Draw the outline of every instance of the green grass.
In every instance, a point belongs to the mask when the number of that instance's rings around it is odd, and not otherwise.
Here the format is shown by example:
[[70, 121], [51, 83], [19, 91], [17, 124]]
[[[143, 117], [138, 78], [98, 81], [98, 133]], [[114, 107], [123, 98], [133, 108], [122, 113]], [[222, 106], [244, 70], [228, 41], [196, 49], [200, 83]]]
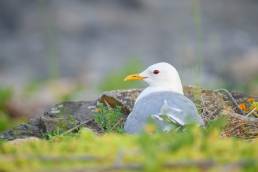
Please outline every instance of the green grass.
[[0, 171], [25, 171], [105, 171], [169, 171], [173, 170], [180, 171], [207, 171], [205, 170], [219, 171], [227, 168], [230, 172], [238, 169], [242, 171], [258, 171], [258, 165], [257, 161], [258, 153], [258, 140], [251, 141], [241, 140], [234, 138], [222, 138], [219, 134], [219, 130], [213, 128], [203, 129], [191, 127], [183, 131], [167, 133], [151, 134], [147, 132], [140, 135], [133, 135], [109, 133], [102, 135], [97, 135], [87, 129], [82, 129], [78, 134], [70, 136], [61, 136], [53, 137], [50, 141], [45, 140], [21, 142], [16, 144], [8, 143], [2, 143], [0, 146]]
[[5, 87], [1, 86], [0, 89], [0, 132], [1, 132], [12, 126], [13, 126], [14, 123], [10, 118], [8, 114], [7, 105], [10, 101], [11, 100], [13, 95], [13, 91], [12, 88], [8, 87]]
[[7, 104], [11, 99], [13, 94], [13, 90], [9, 87], [5, 87], [1, 86], [0, 89], [0, 111], [5, 111], [5, 108]]
[[12, 122], [10, 118], [9, 119], [8, 115], [3, 112], [0, 111], [0, 132], [4, 131], [10, 127], [11, 126], [13, 126], [9, 124], [12, 124]]
[[113, 132], [122, 133], [124, 132], [123, 127], [124, 113], [123, 115], [121, 107], [118, 106], [114, 108], [110, 108], [101, 103], [97, 105], [97, 111], [95, 114], [95, 121], [102, 130], [104, 132]]

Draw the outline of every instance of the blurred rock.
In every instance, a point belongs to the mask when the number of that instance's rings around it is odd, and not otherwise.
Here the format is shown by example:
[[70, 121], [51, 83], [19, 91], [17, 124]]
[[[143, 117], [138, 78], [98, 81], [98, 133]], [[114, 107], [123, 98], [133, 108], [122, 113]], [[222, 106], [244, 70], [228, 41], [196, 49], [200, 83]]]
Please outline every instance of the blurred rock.
[[13, 140], [18, 138], [37, 137], [41, 138], [45, 137], [55, 131], [60, 129], [60, 132], [63, 132], [78, 125], [83, 122], [88, 121], [85, 125], [89, 128], [91, 128], [94, 130], [99, 130], [98, 126], [92, 121], [92, 117], [94, 110], [95, 112], [96, 100], [91, 102], [67, 102], [59, 104], [51, 108], [47, 111], [41, 116], [35, 119], [31, 119], [28, 123], [20, 125], [15, 128], [8, 131], [0, 135], [0, 139]]
[[[76, 83], [72, 80], [63, 78], [58, 80], [52, 80], [45, 82], [36, 82], [30, 86], [26, 86], [31, 88], [25, 88], [16, 90], [11, 100], [7, 103], [6, 108], [8, 115], [14, 118], [32, 118], [37, 117], [47, 108], [51, 105], [55, 104], [58, 102], [72, 98], [70, 96], [70, 94], [74, 96], [76, 92], [80, 90], [80, 83]], [[82, 92], [80, 93], [85, 95], [81, 95], [82, 99], [85, 99], [86, 93]], [[90, 94], [88, 99], [92, 98]]]
[[[158, 61], [167, 61], [174, 64], [181, 72], [185, 84], [195, 83], [197, 76], [203, 75], [205, 87], [209, 82], [213, 85], [222, 81], [230, 82], [239, 80], [226, 76], [225, 64], [231, 64], [238, 56], [240, 61], [245, 61], [246, 55], [251, 48], [257, 46], [258, 35], [257, 31], [258, 1], [250, 0], [206, 0], [202, 1], [174, 0], [84, 0], [58, 0], [54, 1], [46, 0], [39, 1], [27, 0], [1, 0], [0, 5], [0, 82], [9, 85], [13, 85], [18, 88], [30, 81], [36, 79], [40, 80], [48, 79], [57, 73], [62, 77], [74, 78], [83, 74], [85, 82], [90, 83], [94, 86], [106, 73], [126, 62], [129, 57], [139, 57], [147, 66]], [[199, 73], [198, 66], [202, 66], [203, 71]]]
[[[0, 139], [7, 140], [13, 140], [19, 138], [36, 137], [43, 138], [54, 133], [58, 131], [57, 135], [63, 134], [72, 129], [73, 130], [69, 132], [77, 131], [81, 127], [86, 127], [91, 129], [96, 132], [101, 132], [100, 127], [96, 124], [94, 120], [94, 116], [96, 109], [97, 102], [103, 103], [111, 107], [121, 106], [125, 119], [132, 109], [135, 101], [141, 90], [137, 89], [131, 90], [118, 90], [104, 93], [100, 96], [98, 100], [93, 101], [67, 102], [58, 104], [46, 111], [43, 115], [38, 118], [32, 119], [28, 123], [20, 125], [15, 128], [0, 134]], [[225, 97], [218, 92], [210, 90], [203, 89], [196, 87], [184, 87], [184, 91], [186, 96], [188, 97], [194, 102], [200, 106], [202, 106], [202, 117], [207, 123], [207, 121], [215, 119], [221, 115], [222, 115], [229, 115], [225, 117], [231, 118], [230, 113], [235, 114], [234, 105], [230, 104], [231, 100], [228, 96]], [[250, 127], [255, 128], [257, 132], [258, 119], [254, 118], [251, 118], [237, 114], [237, 119], [241, 122], [250, 121]], [[233, 97], [239, 102], [241, 102], [247, 98], [242, 94], [236, 94], [232, 93]], [[253, 137], [253, 129], [250, 135], [247, 130], [244, 136]], [[225, 114], [225, 112], [229, 113], [229, 114]], [[244, 125], [248, 125], [248, 123]]]

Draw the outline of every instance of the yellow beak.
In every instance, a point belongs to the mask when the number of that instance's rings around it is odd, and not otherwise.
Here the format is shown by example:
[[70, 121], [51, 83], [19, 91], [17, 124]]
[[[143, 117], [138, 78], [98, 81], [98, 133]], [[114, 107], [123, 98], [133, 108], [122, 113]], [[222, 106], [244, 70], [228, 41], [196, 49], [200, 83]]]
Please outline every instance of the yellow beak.
[[146, 78], [144, 77], [143, 77], [138, 74], [131, 74], [133, 75], [129, 75], [123, 80], [126, 81], [138, 80], [142, 80]]

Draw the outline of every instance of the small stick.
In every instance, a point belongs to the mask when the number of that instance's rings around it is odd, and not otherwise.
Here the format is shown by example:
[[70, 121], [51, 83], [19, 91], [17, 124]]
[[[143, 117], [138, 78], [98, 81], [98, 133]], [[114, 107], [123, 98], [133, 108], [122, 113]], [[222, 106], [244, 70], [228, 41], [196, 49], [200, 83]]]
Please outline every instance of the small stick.
[[242, 110], [242, 109], [239, 108], [239, 105], [235, 99], [229, 91], [225, 89], [219, 89], [215, 90], [215, 92], [219, 92], [224, 91], [229, 97], [233, 103], [241, 113], [242, 115], [246, 115], [245, 114]]
[[122, 117], [112, 126], [111, 130], [112, 130], [120, 124], [124, 119]]
[[256, 111], [256, 107], [246, 115], [247, 117], [254, 113]]
[[63, 136], [72, 132], [77, 129], [83, 125], [84, 125], [91, 121], [91, 119], [89, 119], [81, 123], [70, 129], [66, 131], [59, 135], [62, 136]]

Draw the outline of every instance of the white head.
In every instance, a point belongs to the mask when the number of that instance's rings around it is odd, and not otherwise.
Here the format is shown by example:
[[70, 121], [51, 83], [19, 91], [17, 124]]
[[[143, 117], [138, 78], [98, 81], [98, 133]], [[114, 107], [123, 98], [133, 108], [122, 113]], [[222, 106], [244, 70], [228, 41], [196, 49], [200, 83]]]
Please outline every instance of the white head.
[[155, 64], [154, 64], [149, 67], [145, 70], [139, 74], [135, 74], [127, 76], [125, 79], [125, 81], [132, 80], [143, 80], [149, 84], [149, 87], [154, 88], [159, 88], [159, 90], [169, 90], [183, 94], [183, 89], [181, 81], [179, 75], [177, 71], [171, 64], [163, 62]]

